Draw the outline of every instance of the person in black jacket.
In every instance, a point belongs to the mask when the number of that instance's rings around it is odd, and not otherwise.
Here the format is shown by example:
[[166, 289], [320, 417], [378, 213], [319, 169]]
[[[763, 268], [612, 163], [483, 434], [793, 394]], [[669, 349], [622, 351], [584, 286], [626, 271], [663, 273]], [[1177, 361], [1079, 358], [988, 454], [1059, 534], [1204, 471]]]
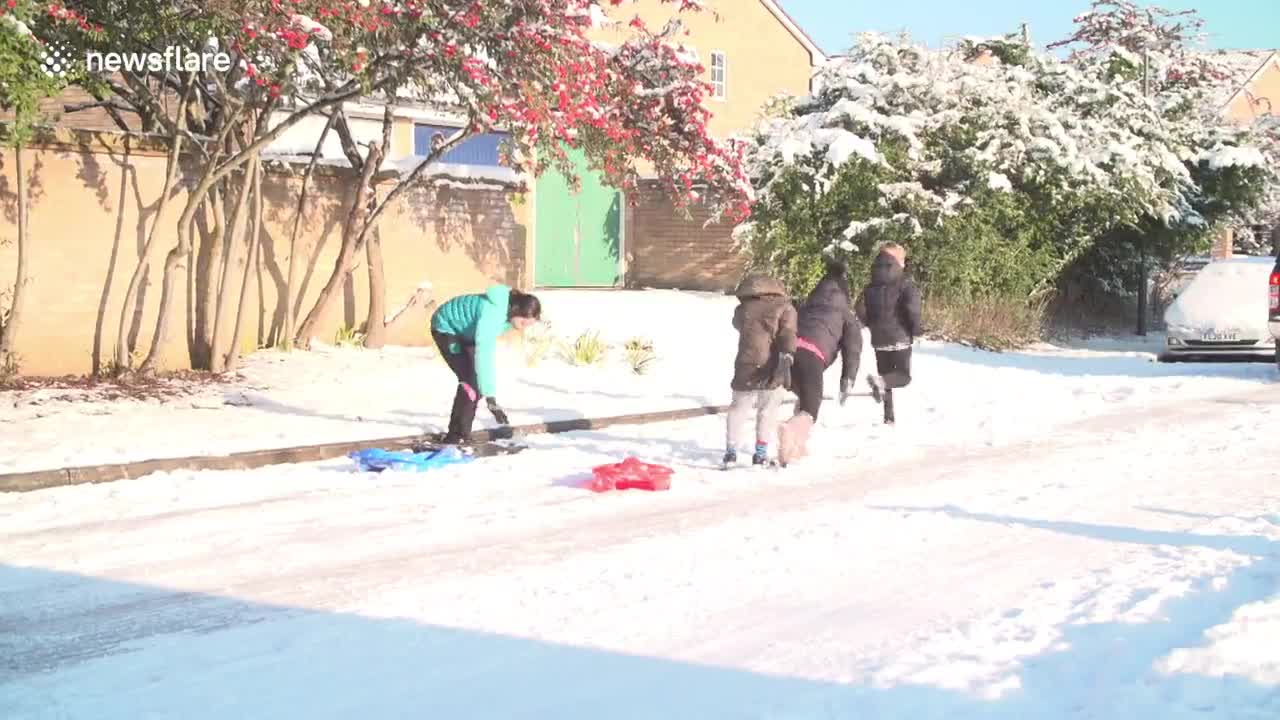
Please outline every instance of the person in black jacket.
[[785, 462], [803, 455], [808, 429], [817, 418], [823, 397], [823, 378], [825, 370], [833, 365], [838, 354], [842, 362], [840, 394], [842, 405], [852, 391], [859, 366], [862, 347], [862, 329], [852, 309], [846, 265], [828, 258], [826, 273], [798, 310], [796, 351], [791, 373], [791, 388], [798, 398], [795, 417], [780, 429], [779, 461]]
[[877, 374], [867, 376], [873, 397], [879, 403], [884, 403], [884, 420], [888, 425], [895, 422], [891, 390], [907, 386], [911, 380], [911, 357], [914, 340], [923, 334], [921, 323], [921, 298], [918, 290], [905, 274], [905, 249], [895, 243], [888, 243], [881, 248], [871, 268], [871, 282], [862, 292], [856, 304], [855, 311], [859, 319], [869, 327], [877, 365]]

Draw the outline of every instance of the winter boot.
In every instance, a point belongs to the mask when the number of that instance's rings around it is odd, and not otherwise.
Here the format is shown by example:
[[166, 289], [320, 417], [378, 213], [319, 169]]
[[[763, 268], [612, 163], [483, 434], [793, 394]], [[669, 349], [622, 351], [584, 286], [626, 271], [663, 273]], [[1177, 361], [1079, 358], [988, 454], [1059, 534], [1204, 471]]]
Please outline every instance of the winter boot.
[[722, 466], [726, 469], [736, 464], [738, 459], [736, 450], [730, 449], [725, 452], [722, 461]]
[[870, 387], [872, 396], [877, 404], [884, 402], [884, 397], [886, 390], [884, 379], [876, 375], [869, 374], [866, 379]]
[[769, 465], [768, 448], [767, 444], [757, 444], [752, 459], [752, 464], [756, 466]]
[[805, 412], [799, 412], [779, 427], [779, 442], [778, 459], [781, 465], [786, 466], [805, 455], [807, 451], [807, 439], [814, 422], [812, 416]]

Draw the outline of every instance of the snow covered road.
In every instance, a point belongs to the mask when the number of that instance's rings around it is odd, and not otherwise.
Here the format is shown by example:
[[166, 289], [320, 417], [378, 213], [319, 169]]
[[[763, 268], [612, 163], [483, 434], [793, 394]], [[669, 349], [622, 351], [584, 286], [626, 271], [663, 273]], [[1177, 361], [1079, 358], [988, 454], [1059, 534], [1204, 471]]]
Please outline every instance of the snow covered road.
[[340, 462], [233, 473], [162, 474], [138, 481], [0, 497], [0, 717], [29, 718], [889, 718], [1280, 718], [1280, 415], [1280, 385], [1259, 386], [1151, 409], [1131, 406], [1099, 419], [1061, 426], [1047, 436], [990, 446], [938, 442], [923, 453], [873, 453], [859, 442], [827, 444], [829, 461], [778, 473], [698, 471], [693, 453], [674, 444], [664, 450], [679, 468], [672, 493], [594, 495], [575, 488], [572, 469], [600, 452], [653, 447], [653, 437], [714, 437], [719, 419], [579, 434], [435, 477], [354, 474]]

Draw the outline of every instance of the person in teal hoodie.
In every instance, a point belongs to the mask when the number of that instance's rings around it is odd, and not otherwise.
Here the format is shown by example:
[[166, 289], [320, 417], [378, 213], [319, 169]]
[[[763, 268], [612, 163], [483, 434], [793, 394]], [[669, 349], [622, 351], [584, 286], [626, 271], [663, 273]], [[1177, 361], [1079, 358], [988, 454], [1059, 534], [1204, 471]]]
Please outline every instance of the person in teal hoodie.
[[521, 331], [541, 319], [541, 305], [537, 297], [500, 284], [491, 286], [483, 293], [458, 296], [441, 305], [431, 317], [431, 334], [443, 358], [459, 380], [445, 441], [446, 445], [465, 443], [469, 438], [480, 398], [486, 399], [488, 408], [499, 424], [508, 425], [509, 420], [496, 399], [496, 346], [498, 337], [513, 328]]

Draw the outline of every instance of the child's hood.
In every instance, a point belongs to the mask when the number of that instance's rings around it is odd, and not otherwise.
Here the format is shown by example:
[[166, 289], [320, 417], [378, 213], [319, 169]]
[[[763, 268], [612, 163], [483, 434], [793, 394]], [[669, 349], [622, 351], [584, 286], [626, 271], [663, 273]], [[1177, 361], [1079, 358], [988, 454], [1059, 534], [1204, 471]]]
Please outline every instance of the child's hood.
[[786, 299], [787, 293], [784, 284], [779, 280], [770, 276], [761, 274], [753, 274], [743, 279], [735, 291], [735, 295], [740, 298], [768, 296], [777, 296]]
[[509, 286], [499, 284], [495, 284], [487, 288], [484, 295], [487, 300], [505, 311], [509, 305], [511, 290]]
[[873, 285], [889, 285], [901, 281], [904, 276], [904, 269], [899, 259], [891, 253], [886, 251], [881, 251], [873, 261], [871, 273]]

